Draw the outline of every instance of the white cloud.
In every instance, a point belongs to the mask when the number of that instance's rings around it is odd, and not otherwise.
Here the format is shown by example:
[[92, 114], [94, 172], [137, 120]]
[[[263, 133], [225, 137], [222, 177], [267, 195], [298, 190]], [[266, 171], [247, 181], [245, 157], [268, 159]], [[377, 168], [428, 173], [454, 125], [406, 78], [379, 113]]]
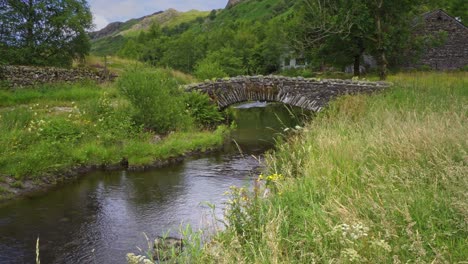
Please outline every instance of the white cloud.
[[101, 29], [108, 25], [109, 23], [109, 22], [105, 17], [95, 13], [93, 13], [93, 22], [95, 26], [94, 30], [96, 31]]

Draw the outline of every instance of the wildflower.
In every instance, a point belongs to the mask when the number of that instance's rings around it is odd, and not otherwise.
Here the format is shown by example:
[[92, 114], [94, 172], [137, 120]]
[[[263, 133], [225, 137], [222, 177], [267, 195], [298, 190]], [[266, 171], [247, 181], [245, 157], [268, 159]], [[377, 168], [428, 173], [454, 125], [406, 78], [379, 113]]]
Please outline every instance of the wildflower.
[[260, 181], [264, 179], [264, 175], [262, 174], [261, 173], [257, 179], [257, 181]]
[[342, 251], [343, 254], [349, 261], [354, 262], [359, 262], [363, 259], [362, 258], [355, 249], [351, 248], [348, 248]]
[[384, 240], [376, 240], [378, 241], [373, 241], [371, 242], [373, 246], [379, 247], [383, 249], [388, 252], [391, 252], [392, 250], [391, 246]]

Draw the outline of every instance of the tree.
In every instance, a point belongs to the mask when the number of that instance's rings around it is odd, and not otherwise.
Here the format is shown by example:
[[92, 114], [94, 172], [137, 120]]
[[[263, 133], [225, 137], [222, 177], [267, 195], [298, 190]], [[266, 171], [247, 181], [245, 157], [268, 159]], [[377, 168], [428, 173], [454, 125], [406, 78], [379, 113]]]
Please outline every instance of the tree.
[[[219, 50], [213, 51], [207, 54], [205, 58], [198, 63], [199, 67], [201, 66], [214, 68], [217, 67], [218, 69], [217, 73], [226, 73], [223, 75], [231, 76], [235, 76], [242, 75], [246, 73], [243, 62], [242, 57], [238, 55], [234, 49], [230, 47], [226, 47]], [[226, 77], [224, 76], [215, 76], [218, 77]]]
[[88, 3], [84, 0], [0, 0], [0, 52], [0, 57], [4, 59], [6, 63], [13, 64], [38, 65], [70, 66], [73, 59], [82, 58], [90, 51], [90, 42], [86, 31], [92, 28], [92, 17]]
[[339, 0], [303, 0], [299, 6], [301, 11], [297, 17], [297, 24], [301, 25], [298, 30], [292, 31], [296, 44], [304, 49], [318, 49], [345, 52], [347, 56], [354, 59], [355, 71], [358, 73], [360, 57], [365, 50], [376, 57], [379, 65], [379, 76], [383, 81], [386, 77], [389, 63], [388, 56], [396, 56], [411, 40], [411, 30], [414, 19], [419, 14], [421, 6], [425, 4], [425, 0], [357, 0], [353, 1]]
[[182, 34], [176, 38], [173, 38], [164, 45], [166, 45], [164, 54], [160, 62], [160, 66], [165, 66], [169, 67], [185, 72], [192, 72], [196, 64], [203, 55], [203, 46], [200, 37], [196, 35], [193, 31], [187, 31]]
[[369, 51], [370, 41], [370, 37], [373, 32], [372, 16], [366, 4], [365, 0], [355, 0], [353, 1], [345, 1], [340, 4], [341, 13], [346, 16], [347, 25], [345, 26], [344, 31], [329, 35], [318, 50], [317, 54], [338, 65], [342, 66], [353, 64], [354, 73], [355, 77], [360, 75], [360, 67], [362, 57], [365, 51]]
[[381, 80], [385, 80], [387, 75], [388, 67], [388, 55], [397, 54], [398, 52], [405, 43], [411, 40], [411, 27], [414, 20], [419, 14], [418, 10], [424, 2], [421, 0], [373, 0], [369, 2], [368, 7], [374, 15], [375, 32], [373, 39], [372, 37], [375, 53], [379, 66], [379, 76]]

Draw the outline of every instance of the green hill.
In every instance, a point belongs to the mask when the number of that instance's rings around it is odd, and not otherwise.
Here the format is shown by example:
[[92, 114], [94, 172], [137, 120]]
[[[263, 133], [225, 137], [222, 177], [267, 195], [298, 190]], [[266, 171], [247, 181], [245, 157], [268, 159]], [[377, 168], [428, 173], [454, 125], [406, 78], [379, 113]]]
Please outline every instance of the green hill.
[[279, 63], [281, 56], [290, 51], [286, 48], [291, 46], [286, 35], [288, 24], [293, 16], [297, 1], [291, 0], [243, 0], [239, 1], [230, 1], [228, 6], [224, 9], [205, 11], [192, 10], [187, 12], [181, 12], [171, 9], [141, 18], [135, 19], [122, 23], [113, 23], [100, 32], [93, 33], [92, 55], [99, 56], [109, 55], [142, 61], [156, 66], [172, 68], [187, 73], [193, 74], [200, 79], [205, 79], [246, 74], [270, 74], [279, 70]]
[[169, 9], [163, 12], [157, 12], [151, 15], [129, 20], [125, 22], [114, 22], [99, 31], [90, 33], [90, 36], [92, 40], [92, 54], [97, 55], [112, 55], [117, 53], [119, 49], [121, 49], [129, 38], [137, 37], [140, 32], [148, 31], [151, 25], [155, 23], [162, 27], [169, 28], [174, 28], [183, 24], [186, 24], [201, 18], [202, 19], [208, 15], [210, 11], [205, 11], [191, 10], [183, 13], [173, 9]]

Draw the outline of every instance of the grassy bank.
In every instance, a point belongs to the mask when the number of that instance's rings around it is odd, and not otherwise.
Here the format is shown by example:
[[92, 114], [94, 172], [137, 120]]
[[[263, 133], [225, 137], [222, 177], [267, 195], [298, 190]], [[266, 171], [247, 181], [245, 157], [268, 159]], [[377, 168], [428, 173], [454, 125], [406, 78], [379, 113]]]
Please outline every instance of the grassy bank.
[[201, 263], [383, 263], [446, 263], [459, 263], [468, 260], [468, 199], [466, 191], [468, 187], [468, 127], [467, 123], [468, 103], [468, 73], [417, 73], [392, 76], [395, 87], [383, 93], [371, 96], [358, 95], [341, 98], [315, 119], [298, 135], [278, 147], [277, 151], [267, 156], [267, 172], [260, 182], [269, 187], [271, 193], [263, 198], [262, 184], [257, 185], [253, 194], [241, 189], [235, 189], [226, 218], [229, 224], [226, 230], [219, 233], [206, 247], [203, 255], [196, 260]]
[[[204, 127], [206, 119], [198, 118], [194, 112], [186, 108], [187, 101], [195, 96], [199, 103], [206, 99], [199, 95], [186, 95], [178, 89], [178, 85], [192, 81], [184, 76], [167, 70], [144, 68], [136, 68], [123, 74], [117, 83], [100, 85], [90, 83], [45, 85], [13, 91], [0, 89], [0, 200], [11, 197], [37, 184], [41, 184], [45, 178], [53, 183], [54, 178], [49, 175], [58, 175], [75, 167], [93, 165], [109, 165], [118, 164], [123, 158], [127, 159], [130, 166], [137, 166], [150, 164], [158, 160], [163, 160], [197, 150], [204, 150], [221, 145], [227, 128], [223, 126], [216, 128], [210, 123], [211, 130]], [[136, 97], [133, 101], [126, 95], [132, 95], [133, 91], [141, 91], [142, 87], [168, 94], [167, 105], [151, 96], [157, 97], [155, 93], [144, 95], [145, 111], [138, 108], [143, 99]], [[169, 113], [179, 112], [178, 119], [163, 118]], [[148, 124], [141, 118], [142, 112], [153, 122]], [[124, 95], [122, 86], [129, 86]], [[204, 109], [206, 113], [214, 109]]]

